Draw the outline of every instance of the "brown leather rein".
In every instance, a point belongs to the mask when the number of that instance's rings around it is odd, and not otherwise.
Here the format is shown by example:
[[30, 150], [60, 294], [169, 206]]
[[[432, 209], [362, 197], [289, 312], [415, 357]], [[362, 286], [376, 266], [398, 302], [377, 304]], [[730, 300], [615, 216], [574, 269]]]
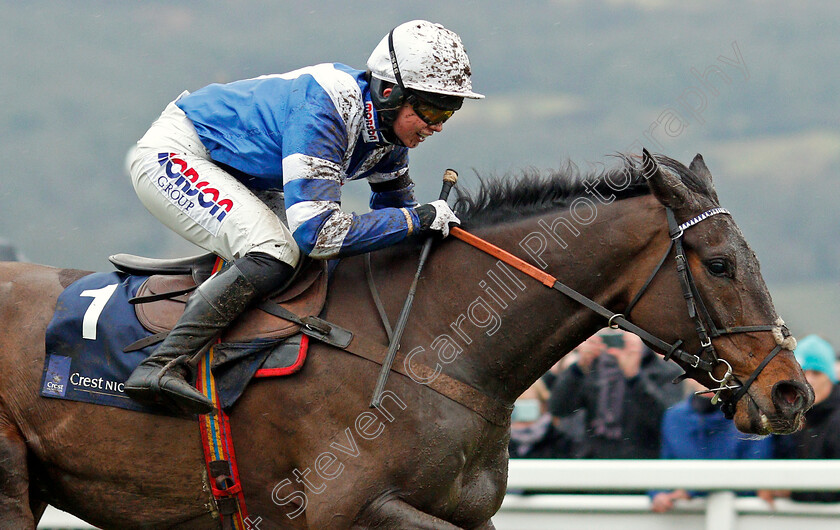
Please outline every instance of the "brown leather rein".
[[[784, 347], [779, 343], [763, 360], [743, 384], [735, 377], [730, 363], [718, 356], [712, 343], [712, 338], [728, 334], [780, 330], [784, 337], [791, 336], [784, 325], [761, 325], [720, 328], [715, 325], [704, 304], [690, 271], [683, 247], [682, 239], [685, 230], [714, 215], [730, 213], [725, 208], [713, 208], [682, 224], [677, 224], [673, 211], [666, 207], [671, 243], [657, 266], [639, 291], [633, 298], [624, 313], [617, 313], [610, 310], [562, 283], [554, 277], [508, 252], [458, 227], [454, 227], [449, 231], [452, 236], [500, 260], [552, 289], [556, 290], [605, 318], [608, 327], [628, 331], [638, 336], [647, 344], [664, 355], [665, 359], [677, 358], [693, 368], [707, 372], [712, 380], [721, 385], [708, 391], [716, 393], [712, 403], [722, 402], [721, 407], [726, 416], [731, 419], [734, 415], [735, 405], [745, 394], [761, 372]], [[627, 317], [663, 266], [673, 250], [676, 265], [689, 316], [694, 322], [701, 345], [700, 351], [695, 355], [682, 350], [682, 339], [670, 344], [632, 323]], [[722, 378], [717, 378], [712, 371], [721, 363], [726, 370]], [[732, 392], [728, 397], [720, 398], [723, 391]], [[676, 382], [687, 375], [683, 374]]]

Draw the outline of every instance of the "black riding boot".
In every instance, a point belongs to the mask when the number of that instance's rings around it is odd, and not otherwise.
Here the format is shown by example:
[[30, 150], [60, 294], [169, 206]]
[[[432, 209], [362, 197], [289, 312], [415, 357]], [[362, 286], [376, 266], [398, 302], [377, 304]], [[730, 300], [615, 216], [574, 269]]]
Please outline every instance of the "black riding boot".
[[187, 381], [191, 369], [195, 368], [193, 361], [227, 326], [241, 314], [252, 301], [265, 297], [288, 281], [294, 273], [294, 268], [265, 254], [254, 253], [237, 260], [227, 269], [216, 274], [202, 284], [189, 299], [179, 321], [155, 352], [137, 367], [126, 382], [124, 388], [127, 395], [136, 401], [145, 404], [164, 404], [179, 412], [206, 414], [213, 410], [212, 402]]

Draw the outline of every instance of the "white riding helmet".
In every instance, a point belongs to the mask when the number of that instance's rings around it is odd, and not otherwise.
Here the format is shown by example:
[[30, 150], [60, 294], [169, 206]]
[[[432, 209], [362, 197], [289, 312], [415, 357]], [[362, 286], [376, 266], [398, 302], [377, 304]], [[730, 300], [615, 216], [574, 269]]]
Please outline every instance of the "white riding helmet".
[[[399, 25], [381, 40], [367, 61], [367, 66], [374, 78], [421, 92], [475, 99], [480, 99], [485, 97], [472, 91], [470, 62], [459, 36], [441, 25], [422, 20], [415, 20]], [[395, 58], [393, 62], [390, 52], [392, 46]], [[388, 46], [391, 37], [392, 45]]]

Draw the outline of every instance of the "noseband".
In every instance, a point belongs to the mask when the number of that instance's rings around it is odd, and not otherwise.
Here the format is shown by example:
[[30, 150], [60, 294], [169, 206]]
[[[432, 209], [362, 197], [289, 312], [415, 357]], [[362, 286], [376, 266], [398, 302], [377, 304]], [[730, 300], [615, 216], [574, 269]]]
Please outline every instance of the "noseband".
[[[565, 295], [607, 319], [607, 324], [610, 328], [628, 331], [638, 336], [645, 342], [663, 354], [666, 360], [675, 358], [696, 369], [706, 372], [720, 386], [702, 393], [715, 392], [713, 403], [721, 402], [721, 409], [729, 420], [734, 416], [736, 403], [745, 395], [752, 384], [767, 365], [784, 347], [784, 338], [790, 337], [790, 333], [781, 321], [776, 325], [760, 325], [719, 328], [714, 323], [701, 297], [688, 265], [683, 246], [684, 231], [710, 217], [720, 214], [729, 214], [728, 210], [718, 207], [709, 210], [679, 225], [672, 210], [666, 207], [671, 242], [661, 260], [627, 307], [623, 313], [615, 313], [562, 283], [552, 276], [497, 247], [457, 227], [453, 228], [450, 233], [455, 237], [497, 258]], [[631, 322], [628, 317], [665, 263], [673, 249], [677, 270], [689, 315], [693, 322], [700, 342], [700, 350], [695, 355], [682, 350], [683, 340], [678, 340], [671, 344], [649, 333]], [[717, 355], [711, 340], [724, 335], [762, 331], [781, 332], [776, 338], [777, 345], [743, 383], [735, 377], [730, 363]], [[717, 378], [713, 371], [721, 363], [726, 369], [722, 378]], [[721, 393], [727, 390], [733, 393], [728, 397], [721, 397]], [[674, 382], [685, 378], [685, 373]]]

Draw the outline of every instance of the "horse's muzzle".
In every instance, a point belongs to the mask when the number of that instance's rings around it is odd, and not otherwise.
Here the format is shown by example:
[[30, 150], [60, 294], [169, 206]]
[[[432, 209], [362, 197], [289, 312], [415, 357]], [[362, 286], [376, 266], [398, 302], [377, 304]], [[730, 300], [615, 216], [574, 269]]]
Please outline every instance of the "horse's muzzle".
[[763, 411], [756, 401], [748, 395], [746, 410], [748, 414], [750, 427], [749, 431], [760, 435], [773, 434], [790, 434], [799, 430], [804, 425], [804, 413], [813, 405], [814, 397], [813, 392], [809, 385], [791, 380], [777, 382], [771, 391], [771, 400], [774, 407], [773, 411]]

